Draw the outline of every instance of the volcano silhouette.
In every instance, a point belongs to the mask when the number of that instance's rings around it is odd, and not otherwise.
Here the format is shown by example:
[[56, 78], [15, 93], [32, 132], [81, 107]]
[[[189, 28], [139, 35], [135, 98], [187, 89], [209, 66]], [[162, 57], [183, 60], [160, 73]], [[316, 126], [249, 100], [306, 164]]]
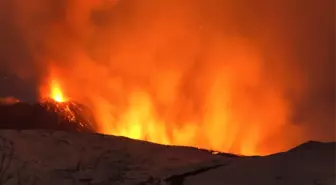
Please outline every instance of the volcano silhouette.
[[[57, 105], [52, 102], [47, 102], [31, 104], [22, 102], [12, 104], [0, 104], [0, 129], [10, 129], [23, 130], [36, 129], [59, 130], [71, 131], [88, 132], [94, 133], [94, 122], [88, 108], [80, 105], [80, 111], [75, 107], [71, 107], [72, 111], [76, 114], [77, 119], [75, 121], [67, 119], [62, 115], [49, 108]], [[78, 120], [80, 120], [83, 126], [79, 126]]]

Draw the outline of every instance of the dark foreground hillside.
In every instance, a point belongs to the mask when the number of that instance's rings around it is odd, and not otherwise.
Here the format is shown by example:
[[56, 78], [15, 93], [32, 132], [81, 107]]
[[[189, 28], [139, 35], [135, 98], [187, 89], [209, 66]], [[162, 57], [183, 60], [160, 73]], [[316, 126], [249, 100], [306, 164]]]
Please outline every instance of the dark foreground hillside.
[[241, 157], [225, 154], [215, 155], [207, 151], [188, 147], [166, 146], [119, 137], [94, 134], [59, 131], [33, 130], [24, 131], [8, 130], [0, 130], [0, 184], [13, 185], [106, 185], [206, 185], [299, 185], [335, 185], [335, 143], [326, 143], [310, 142], [306, 143], [286, 152], [263, 157]]

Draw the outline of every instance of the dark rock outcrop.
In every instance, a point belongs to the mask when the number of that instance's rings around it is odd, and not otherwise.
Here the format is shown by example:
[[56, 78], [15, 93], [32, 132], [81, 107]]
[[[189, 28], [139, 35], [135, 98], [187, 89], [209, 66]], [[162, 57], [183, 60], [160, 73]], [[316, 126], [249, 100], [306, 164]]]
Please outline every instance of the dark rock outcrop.
[[[77, 107], [70, 107], [76, 114], [77, 120], [81, 120], [84, 126], [79, 126], [76, 120], [70, 120], [65, 117], [57, 112], [52, 108], [53, 104], [49, 102], [31, 104], [19, 102], [20, 103], [8, 104], [0, 104], [0, 129], [13, 129], [20, 130], [39, 129], [56, 130], [75, 131], [90, 132], [94, 132], [94, 121], [86, 118], [87, 115], [81, 115], [80, 112], [87, 109], [82, 106], [80, 107], [81, 111], [76, 111]], [[84, 114], [89, 114], [87, 110]]]

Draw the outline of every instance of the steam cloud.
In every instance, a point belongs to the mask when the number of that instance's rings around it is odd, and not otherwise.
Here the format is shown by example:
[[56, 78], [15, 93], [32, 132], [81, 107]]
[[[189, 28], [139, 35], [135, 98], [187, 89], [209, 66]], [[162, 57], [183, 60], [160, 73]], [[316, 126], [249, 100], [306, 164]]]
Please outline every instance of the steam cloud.
[[[334, 2], [330, 0], [321, 1], [315, 0], [307, 1], [303, 4], [298, 1], [284, 0], [275, 1], [261, 0], [254, 1], [234, 0], [221, 1], [217, 0], [145, 0], [122, 0], [118, 1], [100, 0], [83, 1], [77, 0], [3, 0], [0, 5], [0, 40], [0, 71], [12, 72], [25, 79], [30, 78], [38, 84], [44, 83], [50, 73], [60, 78], [68, 95], [88, 105], [96, 111], [97, 119], [102, 123], [99, 128], [102, 131], [118, 129], [118, 122], [123, 123], [132, 112], [120, 117], [121, 112], [127, 112], [129, 106], [145, 106], [139, 113], [143, 119], [150, 119], [146, 115], [155, 113], [155, 117], [166, 122], [165, 126], [170, 130], [178, 128], [188, 128], [193, 124], [200, 124], [196, 133], [201, 138], [198, 143], [206, 142], [216, 149], [222, 148], [226, 151], [239, 151], [244, 142], [255, 142], [260, 153], [273, 152], [309, 139], [328, 140], [335, 140], [335, 77], [335, 37]], [[216, 142], [206, 140], [212, 135], [219, 138], [224, 134], [225, 140]], [[263, 139], [259, 141], [258, 135], [263, 135]], [[211, 121], [213, 125], [206, 124]]]

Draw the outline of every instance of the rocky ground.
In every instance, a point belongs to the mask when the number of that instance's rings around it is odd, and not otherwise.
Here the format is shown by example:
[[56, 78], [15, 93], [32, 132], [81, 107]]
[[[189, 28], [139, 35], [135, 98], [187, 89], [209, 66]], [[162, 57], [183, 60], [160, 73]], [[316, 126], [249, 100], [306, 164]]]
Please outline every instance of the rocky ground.
[[166, 146], [140, 141], [131, 140], [123, 137], [107, 136], [95, 134], [58, 131], [36, 130], [19, 131], [13, 130], [0, 130], [0, 185], [110, 185], [127, 184], [150, 185], [154, 184], [179, 185], [249, 185], [253, 184], [262, 185], [278, 184], [289, 185], [298, 185], [302, 184], [309, 185], [335, 185], [335, 143], [326, 143], [310, 142], [306, 143], [286, 152], [263, 157], [245, 157], [226, 154], [213, 154], [209, 151], [186, 147]]

